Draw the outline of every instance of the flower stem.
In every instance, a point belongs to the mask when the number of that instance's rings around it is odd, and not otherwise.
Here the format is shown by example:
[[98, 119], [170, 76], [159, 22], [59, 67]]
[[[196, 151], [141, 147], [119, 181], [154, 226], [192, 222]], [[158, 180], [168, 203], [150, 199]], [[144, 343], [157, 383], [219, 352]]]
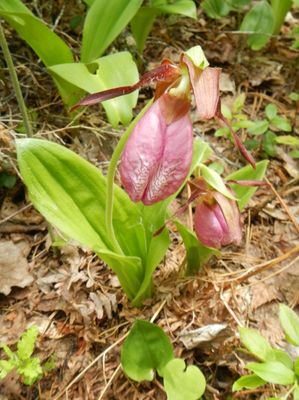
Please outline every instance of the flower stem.
[[107, 234], [111, 239], [114, 245], [114, 250], [120, 254], [124, 254], [119, 244], [114, 231], [113, 222], [113, 208], [114, 194], [113, 190], [114, 180], [118, 162], [125, 146], [136, 124], [143, 115], [152, 104], [153, 100], [152, 98], [145, 106], [129, 126], [119, 141], [114, 151], [110, 161], [107, 178], [107, 190], [106, 203], [105, 218]]
[[12, 83], [20, 110], [23, 117], [23, 121], [26, 132], [29, 137], [33, 136], [33, 133], [26, 107], [18, 79], [15, 68], [13, 62], [3, 30], [2, 25], [0, 19], [0, 45], [3, 51], [4, 58], [6, 62], [8, 68]]

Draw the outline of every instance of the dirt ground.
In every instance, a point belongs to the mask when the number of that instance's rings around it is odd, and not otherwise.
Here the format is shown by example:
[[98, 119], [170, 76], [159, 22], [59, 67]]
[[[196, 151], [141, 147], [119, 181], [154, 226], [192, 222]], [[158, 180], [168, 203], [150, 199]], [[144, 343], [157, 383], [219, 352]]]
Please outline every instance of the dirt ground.
[[[213, 258], [198, 275], [182, 279], [180, 272], [184, 265], [185, 253], [181, 238], [175, 228], [171, 228], [172, 243], [165, 259], [155, 273], [155, 294], [140, 310], [131, 306], [110, 269], [91, 252], [70, 242], [60, 247], [52, 247], [53, 230], [31, 204], [17, 170], [14, 140], [20, 133], [21, 119], [7, 69], [1, 55], [0, 64], [0, 171], [6, 171], [18, 178], [12, 189], [0, 188], [0, 342], [13, 347], [27, 326], [35, 322], [39, 329], [36, 354], [43, 362], [54, 356], [55, 368], [34, 386], [26, 387], [13, 372], [0, 382], [0, 400], [13, 399], [132, 400], [167, 399], [159, 376], [152, 381], [138, 384], [126, 378], [120, 366], [120, 347], [135, 318], [154, 320], [171, 338], [176, 356], [183, 357], [187, 363], [199, 366], [207, 379], [206, 399], [262, 399], [284, 393], [282, 388], [269, 385], [258, 389], [231, 393], [232, 384], [242, 374], [246, 374], [244, 367], [250, 356], [240, 349], [237, 326], [255, 327], [276, 346], [287, 348], [278, 320], [278, 303], [283, 302], [295, 309], [299, 304], [299, 205], [298, 201], [299, 181], [297, 161], [289, 156], [288, 146], [280, 146], [277, 155], [269, 159], [267, 177], [271, 187], [260, 187], [242, 214], [244, 238], [240, 247], [226, 246], [219, 258]], [[253, 52], [246, 46], [246, 38], [236, 32], [241, 18], [236, 12], [220, 20], [208, 19], [198, 7], [198, 20], [163, 16], [156, 21], [147, 43], [143, 56], [139, 58], [140, 72], [157, 66], [164, 57], [177, 61], [181, 52], [197, 44], [202, 46], [211, 65], [221, 67], [223, 72], [221, 94], [223, 102], [229, 106], [240, 92], [246, 95], [244, 111], [251, 120], [263, 118], [265, 105], [272, 103], [277, 106], [280, 114], [291, 121], [293, 128], [292, 135], [299, 135], [298, 104], [288, 97], [291, 92], [299, 91], [298, 50], [291, 49], [292, 41], [289, 34], [293, 25], [299, 18], [298, 11], [282, 28], [281, 33], [259, 52]], [[33, 128], [36, 136], [64, 144], [106, 172], [112, 151], [123, 129], [111, 129], [100, 106], [93, 106], [83, 111], [78, 122], [70, 119], [45, 68], [35, 55], [8, 25], [4, 24], [6, 37], [13, 57], [26, 103], [34, 116]], [[80, 27], [72, 31], [68, 23], [70, 17], [81, 12], [79, 1], [26, 1], [28, 5], [52, 26], [59, 14], [60, 18], [55, 31], [63, 36], [77, 55]], [[214, 150], [214, 161], [222, 160], [226, 174], [242, 166], [244, 162], [227, 138], [215, 138], [214, 133], [218, 127], [215, 121], [199, 122], [193, 111], [194, 134], [208, 141]], [[113, 44], [111, 51], [129, 49], [136, 57], [136, 49], [128, 29]], [[152, 88], [141, 91], [138, 109], [153, 94]], [[256, 160], [264, 159], [259, 147], [252, 152]], [[196, 330], [204, 326], [209, 337], [198, 336]], [[243, 140], [247, 138], [245, 130], [240, 133]]]

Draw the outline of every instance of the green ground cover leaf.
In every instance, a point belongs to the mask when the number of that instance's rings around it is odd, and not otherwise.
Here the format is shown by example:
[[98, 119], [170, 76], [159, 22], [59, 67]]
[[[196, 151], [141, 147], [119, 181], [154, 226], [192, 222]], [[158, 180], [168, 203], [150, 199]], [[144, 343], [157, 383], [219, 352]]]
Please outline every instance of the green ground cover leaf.
[[171, 343], [168, 337], [161, 328], [154, 324], [143, 320], [136, 320], [130, 332], [123, 345], [121, 353], [121, 362], [125, 373], [132, 379], [139, 382], [145, 380], [151, 381], [154, 376], [154, 369], [161, 370], [173, 357], [173, 351]]
[[261, 378], [266, 381], [270, 383], [284, 385], [288, 385], [294, 383], [295, 377], [294, 371], [291, 370], [281, 363], [276, 361], [270, 361], [262, 363], [247, 363], [246, 368], [252, 371]]
[[241, 390], [245, 388], [246, 389], [255, 389], [267, 383], [265, 381], [255, 374], [254, 374], [243, 376], [238, 379], [238, 380], [234, 382], [232, 389], [233, 392]]
[[181, 359], [175, 358], [169, 362], [163, 370], [164, 385], [168, 400], [198, 400], [203, 394], [205, 390], [206, 383], [205, 378], [200, 369], [193, 365], [185, 367], [185, 361]]

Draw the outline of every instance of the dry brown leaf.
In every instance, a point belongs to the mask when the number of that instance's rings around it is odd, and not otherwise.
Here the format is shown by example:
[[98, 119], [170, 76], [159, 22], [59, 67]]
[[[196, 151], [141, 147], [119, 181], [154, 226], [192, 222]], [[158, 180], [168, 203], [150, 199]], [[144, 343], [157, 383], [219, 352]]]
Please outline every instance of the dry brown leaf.
[[30, 247], [28, 243], [24, 241], [19, 242], [16, 244], [10, 241], [5, 241], [0, 243], [0, 283], [1, 281], [0, 293], [7, 295], [10, 293], [13, 286], [21, 287], [23, 288], [31, 284], [33, 280], [33, 276], [30, 274], [29, 269], [28, 263], [26, 258], [30, 251]]

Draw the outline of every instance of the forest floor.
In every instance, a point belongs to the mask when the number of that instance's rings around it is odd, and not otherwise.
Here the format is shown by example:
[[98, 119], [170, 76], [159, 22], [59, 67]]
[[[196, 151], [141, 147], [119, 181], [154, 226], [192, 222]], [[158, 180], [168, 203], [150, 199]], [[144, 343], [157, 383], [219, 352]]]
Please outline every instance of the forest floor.
[[[36, 354], [43, 362], [53, 356], [55, 368], [32, 387], [24, 386], [15, 372], [0, 382], [0, 399], [71, 399], [164, 400], [166, 396], [158, 376], [151, 382], [137, 384], [127, 378], [120, 367], [120, 347], [135, 318], [155, 321], [171, 338], [176, 356], [183, 357], [187, 363], [199, 366], [207, 379], [206, 399], [262, 399], [284, 393], [284, 388], [269, 386], [231, 394], [232, 383], [245, 372], [244, 366], [250, 357], [239, 349], [238, 326], [256, 327], [274, 346], [285, 348], [286, 344], [278, 319], [278, 303], [283, 302], [294, 308], [299, 305], [299, 208], [298, 197], [299, 185], [298, 162], [288, 154], [292, 148], [281, 144], [275, 156], [269, 158], [267, 177], [271, 187], [260, 187], [242, 214], [244, 236], [241, 246], [227, 246], [218, 258], [213, 258], [197, 276], [181, 278], [185, 255], [184, 245], [175, 228], [171, 229], [172, 244], [163, 263], [158, 268], [154, 277], [155, 293], [139, 310], [131, 306], [110, 269], [90, 251], [70, 242], [62, 247], [53, 247], [47, 223], [31, 204], [17, 170], [14, 140], [22, 131], [21, 118], [6, 67], [1, 59], [0, 65], [1, 114], [0, 125], [0, 172], [7, 171], [18, 178], [11, 189], [0, 187], [0, 342], [13, 347], [28, 325], [37, 324], [40, 334], [37, 341]], [[263, 119], [266, 105], [275, 104], [280, 115], [286, 117], [292, 124], [292, 135], [299, 136], [298, 102], [291, 100], [288, 95], [299, 90], [298, 66], [299, 52], [291, 48], [292, 41], [289, 36], [293, 21], [287, 21], [278, 36], [259, 52], [252, 52], [246, 44], [246, 38], [236, 32], [240, 22], [237, 13], [217, 21], [209, 19], [199, 10], [198, 20], [165, 16], [157, 19], [139, 65], [146, 70], [156, 67], [165, 57], [177, 62], [181, 52], [197, 44], [202, 46], [211, 66], [222, 67], [221, 99], [229, 107], [238, 94], [245, 93], [246, 99], [243, 111], [251, 120]], [[14, 31], [5, 24], [5, 32], [26, 102], [34, 119], [35, 136], [64, 144], [106, 172], [112, 151], [122, 131], [110, 128], [101, 106], [92, 106], [81, 113], [79, 120], [71, 121], [51, 80], [42, 64]], [[213, 136], [218, 126], [216, 121], [198, 122], [195, 110], [192, 114], [195, 135], [209, 142], [214, 151], [213, 160], [223, 163], [224, 175], [245, 164], [229, 139]], [[69, 1], [55, 31], [64, 35], [76, 53], [80, 29], [72, 30], [68, 22], [73, 12], [81, 13], [77, 2]], [[61, 2], [40, 1], [39, 13], [49, 24], [53, 24]], [[127, 30], [117, 39], [111, 50], [128, 50], [137, 55], [130, 34]], [[153, 94], [152, 88], [141, 92], [138, 108]], [[257, 161], [265, 158], [262, 147], [258, 146], [252, 152]], [[207, 335], [200, 335], [194, 330], [204, 327]], [[243, 140], [250, 138], [244, 129], [240, 134]]]

